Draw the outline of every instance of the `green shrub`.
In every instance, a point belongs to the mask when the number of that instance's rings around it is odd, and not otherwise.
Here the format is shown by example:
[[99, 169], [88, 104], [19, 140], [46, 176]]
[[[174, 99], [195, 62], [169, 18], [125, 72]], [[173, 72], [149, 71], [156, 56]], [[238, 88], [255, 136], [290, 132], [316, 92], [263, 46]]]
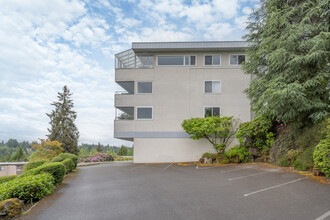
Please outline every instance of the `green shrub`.
[[23, 178], [17, 178], [13, 180], [4, 183], [0, 185], [0, 201], [12, 198], [17, 198], [27, 203], [32, 201], [36, 201], [51, 193], [54, 188], [54, 179], [52, 175], [48, 174], [43, 174], [32, 176], [27, 176]]
[[330, 178], [330, 139], [328, 138], [325, 139], [320, 141], [320, 142], [316, 147], [313, 156], [314, 162], [316, 167], [320, 169], [322, 173], [323, 173], [327, 176], [326, 177]]
[[55, 183], [56, 185], [61, 183], [63, 180], [65, 173], [66, 175], [66, 170], [65, 165], [59, 162], [52, 162], [54, 163], [49, 163], [28, 171], [22, 174], [20, 177], [30, 176], [31, 175], [35, 175], [43, 173], [50, 173], [54, 178]]
[[286, 154], [281, 157], [280, 158], [278, 161], [278, 165], [284, 167], [289, 167], [290, 165], [290, 161], [288, 159], [288, 155]]
[[70, 158], [68, 158], [64, 160], [61, 162], [65, 165], [66, 169], [66, 174], [70, 172], [72, 172], [72, 171], [75, 167], [75, 165], [72, 159]]
[[236, 146], [231, 148], [226, 152], [225, 153], [225, 157], [227, 157], [230, 162], [236, 162], [235, 159], [237, 157], [238, 157], [238, 161], [237, 162], [241, 163], [248, 162], [250, 160], [251, 154], [246, 147], [240, 146]]
[[301, 171], [305, 171], [310, 169], [313, 168], [313, 157], [314, 147], [309, 147], [299, 156], [298, 157], [294, 162], [294, 164], [293, 164], [295, 169]]
[[294, 165], [294, 162], [301, 156], [302, 152], [301, 150], [292, 149], [288, 151], [287, 154], [288, 159], [290, 166]]
[[52, 159], [52, 162], [60, 162], [64, 161], [64, 160], [69, 158], [73, 160], [72, 161], [74, 162], [74, 168], [78, 167], [77, 166], [78, 161], [78, 157], [76, 155], [68, 153], [63, 153], [61, 154], [56, 157]]
[[327, 176], [326, 177], [330, 178], [330, 119], [329, 117], [326, 121], [327, 125], [327, 128], [324, 133], [324, 137], [315, 148], [313, 156], [313, 159], [316, 167], [320, 169], [322, 173], [323, 173]]
[[8, 181], [15, 179], [17, 176], [18, 175], [11, 175], [9, 176], [4, 176], [0, 177], [0, 184], [1, 184]]
[[268, 119], [265, 117], [257, 117], [252, 121], [241, 123], [237, 132], [236, 137], [239, 141], [240, 145], [244, 146], [248, 148], [255, 147], [262, 151], [265, 150], [269, 149], [272, 144], [274, 141], [274, 135], [270, 130], [272, 126], [272, 122]]
[[46, 160], [38, 160], [40, 161], [36, 161], [30, 162], [24, 165], [23, 169], [23, 173], [27, 171], [38, 167], [42, 165], [46, 162], [48, 161]]
[[51, 162], [61, 162], [65, 159], [59, 156], [56, 157], [51, 160]]

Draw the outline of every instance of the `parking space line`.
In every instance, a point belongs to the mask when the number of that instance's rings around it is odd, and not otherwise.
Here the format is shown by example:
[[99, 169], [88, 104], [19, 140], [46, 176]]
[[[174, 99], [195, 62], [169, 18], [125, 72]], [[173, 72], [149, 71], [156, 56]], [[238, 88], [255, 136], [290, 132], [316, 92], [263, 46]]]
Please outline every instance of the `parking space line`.
[[244, 194], [244, 196], [248, 196], [261, 192], [265, 191], [279, 187], [290, 184], [296, 182], [300, 181], [309, 177], [303, 177], [305, 178], [301, 178], [291, 181], [277, 185], [263, 189], [253, 192], [246, 194]]
[[269, 173], [271, 172], [260, 172], [258, 173], [257, 173], [249, 175], [242, 176], [228, 179], [229, 181], [245, 178], [255, 176], [264, 174]]
[[130, 168], [131, 171], [146, 165], [147, 164], [143, 164], [143, 165], [138, 166], [131, 169]]
[[171, 163], [171, 164], [164, 168], [164, 170], [165, 170], [170, 167], [173, 163]]
[[330, 216], [330, 210], [324, 214], [316, 219], [314, 220], [323, 220]]
[[246, 167], [244, 168], [237, 168], [229, 170], [221, 171], [220, 172], [224, 173], [225, 172], [238, 171], [238, 170], [247, 169], [251, 167]]
[[197, 164], [196, 169], [206, 169], [215, 168], [213, 167], [199, 167]]

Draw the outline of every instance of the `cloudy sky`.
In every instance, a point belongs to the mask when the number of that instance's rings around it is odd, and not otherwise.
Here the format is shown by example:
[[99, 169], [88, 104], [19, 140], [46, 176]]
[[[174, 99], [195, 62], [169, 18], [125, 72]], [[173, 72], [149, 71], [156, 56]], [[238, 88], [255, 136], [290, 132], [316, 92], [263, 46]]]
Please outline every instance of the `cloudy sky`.
[[114, 54], [130, 48], [131, 42], [150, 41], [240, 40], [245, 33], [244, 29], [249, 13], [258, 6], [258, 0], [206, 0], [202, 1], [186, 0], [89, 0], [82, 1], [70, 0], [0, 0], [0, 140], [6, 141], [10, 138], [31, 141], [46, 137], [49, 118], [45, 115], [52, 110], [50, 103], [56, 101], [58, 93], [66, 84], [73, 94], [73, 99], [78, 117], [76, 123], [80, 133], [80, 143], [95, 143], [100, 142], [104, 144], [116, 145], [128, 143], [113, 138], [114, 102], [114, 92], [119, 89], [114, 82]]

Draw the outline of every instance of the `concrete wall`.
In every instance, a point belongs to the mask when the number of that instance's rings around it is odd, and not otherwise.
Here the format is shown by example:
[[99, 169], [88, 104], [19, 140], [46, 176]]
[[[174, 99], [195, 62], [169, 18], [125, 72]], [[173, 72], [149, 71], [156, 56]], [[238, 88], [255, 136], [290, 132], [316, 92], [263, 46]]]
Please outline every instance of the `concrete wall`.
[[194, 140], [186, 138], [134, 138], [134, 163], [156, 163], [179, 162], [185, 162], [198, 161], [201, 156], [206, 152], [215, 152], [211, 144], [206, 140]]
[[[160, 163], [183, 162], [194, 162], [199, 160], [205, 152], [216, 153], [216, 151], [213, 147], [212, 144], [205, 139], [195, 140], [188, 138], [134, 138], [134, 163]], [[229, 146], [229, 148], [238, 143], [235, 139]]]
[[17, 169], [16, 165], [9, 165], [7, 166], [2, 166], [0, 167], [4, 167], [5, 170], [4, 171], [0, 171], [0, 177], [3, 176], [16, 175], [17, 173]]

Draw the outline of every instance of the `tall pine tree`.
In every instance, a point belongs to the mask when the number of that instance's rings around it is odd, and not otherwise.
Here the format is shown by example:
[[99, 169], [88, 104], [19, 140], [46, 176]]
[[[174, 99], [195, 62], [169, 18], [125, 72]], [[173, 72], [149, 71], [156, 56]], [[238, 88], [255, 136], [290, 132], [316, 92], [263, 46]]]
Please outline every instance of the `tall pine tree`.
[[58, 101], [51, 104], [51, 105], [55, 106], [55, 110], [54, 110], [49, 114], [46, 115], [51, 119], [49, 123], [51, 126], [51, 128], [47, 130], [49, 131], [48, 137], [50, 141], [58, 141], [62, 143], [62, 147], [64, 150], [66, 152], [78, 155], [79, 152], [78, 147], [78, 143], [79, 133], [77, 128], [74, 122], [77, 116], [76, 112], [71, 109], [74, 107], [73, 101], [71, 98], [72, 93], [70, 91], [65, 85], [62, 93], [58, 92]]
[[266, 115], [300, 127], [316, 123], [325, 119], [329, 114], [330, 99], [329, 96], [330, 87], [329, 80], [330, 37], [329, 28], [329, 0], [261, 0], [261, 7], [254, 12], [250, 17], [250, 21], [247, 29], [249, 33], [245, 37], [250, 44], [250, 46], [247, 50], [248, 59], [243, 68], [247, 74], [252, 74], [253, 78], [250, 86], [246, 91], [251, 101], [252, 109], [259, 115]]

